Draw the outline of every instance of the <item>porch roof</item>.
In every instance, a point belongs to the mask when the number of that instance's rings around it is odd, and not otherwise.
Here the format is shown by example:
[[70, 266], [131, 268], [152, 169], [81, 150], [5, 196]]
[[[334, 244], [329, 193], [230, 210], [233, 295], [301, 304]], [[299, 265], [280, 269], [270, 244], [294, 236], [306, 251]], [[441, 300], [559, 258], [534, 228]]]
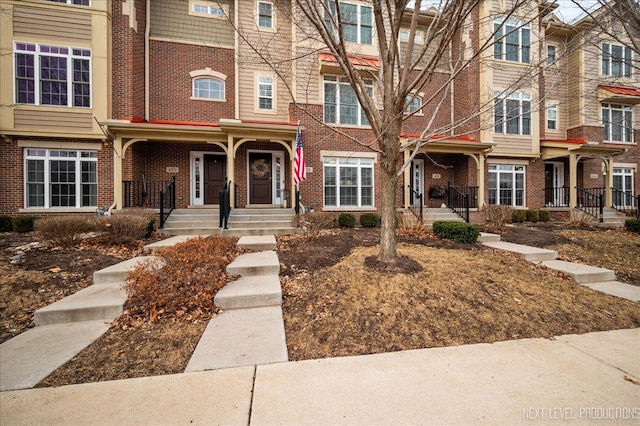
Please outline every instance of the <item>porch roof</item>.
[[541, 140], [542, 159], [545, 160], [567, 156], [573, 154], [580, 156], [600, 158], [615, 156], [626, 152], [627, 147], [616, 144], [596, 144], [588, 143], [581, 139], [569, 139], [565, 140]]
[[599, 93], [599, 97], [601, 101], [625, 103], [626, 104], [640, 104], [640, 89], [633, 87], [616, 86], [606, 85], [602, 85], [598, 87]]
[[[485, 142], [469, 139], [454, 139], [450, 140], [444, 139], [439, 139], [428, 143], [420, 147], [419, 152], [430, 153], [468, 154], [476, 154], [485, 153], [491, 151], [496, 144], [493, 142]], [[410, 145], [405, 149], [411, 149]], [[411, 140], [407, 138], [406, 141]]]

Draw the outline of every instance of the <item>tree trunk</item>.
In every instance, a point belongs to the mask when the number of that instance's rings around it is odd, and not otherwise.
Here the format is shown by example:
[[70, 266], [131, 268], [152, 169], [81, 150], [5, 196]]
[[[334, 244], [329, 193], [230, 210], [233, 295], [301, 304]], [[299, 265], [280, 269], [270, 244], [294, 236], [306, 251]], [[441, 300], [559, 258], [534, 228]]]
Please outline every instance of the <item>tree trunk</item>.
[[378, 260], [384, 263], [395, 263], [397, 259], [396, 238], [396, 193], [398, 178], [396, 171], [394, 170], [389, 171], [386, 167], [381, 167], [381, 218], [380, 241], [380, 248], [378, 256]]

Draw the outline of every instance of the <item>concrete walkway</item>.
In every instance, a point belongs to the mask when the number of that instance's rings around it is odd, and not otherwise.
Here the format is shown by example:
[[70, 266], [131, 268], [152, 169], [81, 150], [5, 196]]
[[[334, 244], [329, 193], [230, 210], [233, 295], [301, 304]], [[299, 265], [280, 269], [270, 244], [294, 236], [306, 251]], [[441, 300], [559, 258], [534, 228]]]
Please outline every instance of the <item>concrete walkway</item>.
[[373, 355], [293, 362], [59, 387], [0, 392], [0, 418], [3, 424], [20, 425], [43, 424], [70, 425], [163, 425], [197, 424], [270, 425], [469, 424], [637, 424], [640, 420], [640, 384], [640, 362], [640, 329], [563, 336], [552, 339], [528, 339], [495, 343], [406, 351]]
[[558, 253], [553, 250], [544, 249], [500, 241], [500, 234], [481, 233], [479, 240], [483, 245], [497, 249], [511, 252], [519, 255], [526, 260], [533, 262], [539, 262], [543, 265], [551, 269], [562, 272], [570, 276], [578, 283], [597, 291], [636, 302], [640, 301], [640, 286], [635, 286], [620, 282], [616, 280], [614, 271], [602, 268], [576, 263], [556, 260]]

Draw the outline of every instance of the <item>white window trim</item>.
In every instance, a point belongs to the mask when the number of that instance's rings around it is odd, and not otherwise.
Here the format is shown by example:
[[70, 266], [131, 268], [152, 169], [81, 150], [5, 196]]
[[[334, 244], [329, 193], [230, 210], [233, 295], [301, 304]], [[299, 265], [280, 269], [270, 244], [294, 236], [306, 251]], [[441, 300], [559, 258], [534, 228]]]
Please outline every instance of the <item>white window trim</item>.
[[[601, 120], [603, 127], [603, 131], [606, 131], [606, 127], [602, 115], [605, 109], [609, 111], [609, 117], [611, 120], [611, 112], [614, 110], [621, 111], [624, 115], [628, 110], [631, 114], [631, 128], [623, 126], [622, 129], [623, 134], [622, 139], [624, 140], [614, 140], [610, 139], [612, 132], [612, 126], [609, 124], [609, 132], [603, 136], [603, 141], [608, 143], [621, 144], [634, 144], [634, 113], [632, 105], [603, 102], [600, 106]], [[629, 140], [627, 141], [625, 137], [628, 132]]]
[[64, 4], [68, 5], [84, 7], [91, 7], [91, 4], [92, 0], [89, 0], [88, 5], [75, 4], [74, 1], [75, 0], [65, 0], [65, 3], [60, 2], [51, 0], [46, 0], [52, 3]]
[[[275, 6], [273, 2], [260, 0], [256, 2], [256, 17], [255, 15], [256, 28], [263, 31], [275, 31], [277, 26], [276, 25], [276, 19]], [[271, 27], [261, 26], [260, 23], [260, 4], [262, 3], [271, 5]]]
[[[526, 176], [527, 170], [527, 166], [522, 164], [509, 163], [503, 162], [505, 163], [498, 163], [490, 164], [488, 170], [488, 174], [497, 173], [496, 180], [497, 185], [496, 190], [496, 201], [500, 201], [500, 174], [511, 174], [513, 187], [512, 188], [512, 202], [509, 206], [515, 208], [525, 208], [527, 199], [526, 200], [527, 180]], [[521, 174], [523, 177], [522, 199], [523, 205], [516, 205], [517, 196], [516, 198], [515, 175]], [[489, 184], [489, 180], [487, 175], [487, 201], [489, 201], [489, 195], [491, 190]], [[510, 171], [506, 170], [499, 170], [499, 166], [510, 166], [514, 168]], [[522, 167], [523, 171], [516, 171], [515, 167]], [[496, 170], [491, 170], [492, 166], [496, 168]], [[498, 203], [497, 203], [494, 205], [507, 205]]]
[[[495, 56], [495, 50], [493, 51], [492, 58], [496, 60], [504, 61], [513, 64], [530, 64], [532, 59], [532, 47], [534, 44], [531, 39], [532, 35], [532, 31], [531, 24], [525, 21], [514, 18], [506, 19], [498, 17], [492, 21], [493, 24], [492, 29], [495, 35], [496, 32], [495, 24], [501, 25], [501, 30], [503, 33], [499, 40], [495, 42], [495, 36], [494, 37], [493, 44], [501, 44], [501, 57], [497, 58]], [[506, 24], [517, 29], [519, 42], [518, 47], [518, 59], [514, 61], [506, 58], [507, 52], [507, 37]], [[523, 28], [529, 30], [529, 43], [527, 47], [529, 48], [529, 57], [527, 61], [523, 61], [523, 49], [522, 32]]]
[[[255, 112], [261, 114], [277, 114], [277, 79], [275, 75], [271, 73], [255, 72], [255, 78], [254, 76], [255, 86]], [[272, 97], [271, 95], [272, 103], [272, 108], [268, 109], [260, 108], [260, 91], [259, 91], [261, 83], [259, 81], [261, 77], [267, 77], [272, 79]], [[261, 84], [267, 84], [266, 82]]]
[[[507, 93], [497, 90], [494, 93], [493, 127], [493, 133], [497, 135], [530, 137], [533, 132], [534, 121], [532, 115], [533, 100], [531, 94], [527, 92], [521, 92]], [[519, 129], [518, 133], [507, 133], [507, 124], [508, 120], [506, 114], [507, 110], [506, 105], [506, 100], [518, 100], [520, 105], [519, 107], [518, 122]], [[503, 105], [503, 119], [500, 125], [503, 129], [499, 132], [496, 132], [495, 128], [497, 124], [495, 121], [495, 103], [499, 99]], [[527, 101], [530, 103], [529, 116], [529, 134], [523, 133], [524, 126], [523, 125], [524, 122], [523, 103]]]
[[[556, 44], [548, 43], [547, 46], [547, 66], [552, 66], [557, 65], [558, 59], [557, 54], [558, 56], [558, 47]], [[551, 46], [554, 50], [554, 58], [553, 62], [549, 62], [549, 57], [548, 53]]]
[[[362, 124], [362, 119], [363, 109], [359, 102], [357, 102], [358, 111], [356, 124], [348, 123], [341, 123], [339, 119], [340, 114], [339, 91], [339, 87], [342, 85], [348, 85], [348, 83], [341, 83], [340, 80], [343, 75], [323, 74], [321, 79], [322, 89], [323, 123], [338, 127], [371, 128], [370, 124]], [[326, 82], [325, 77], [336, 77], [335, 81], [328, 80], [330, 83], [334, 83], [338, 86], [338, 90], [336, 93], [336, 122], [334, 123], [324, 121], [325, 117], [324, 110], [326, 105], [324, 88]], [[371, 88], [372, 95], [374, 95], [373, 80], [368, 79], [364, 79], [365, 83], [366, 86]], [[366, 83], [368, 80], [370, 84]]]
[[[347, 152], [333, 151], [321, 151], [322, 177], [322, 199], [323, 211], [371, 211], [376, 210], [375, 205], [375, 175], [377, 159], [377, 155], [373, 153]], [[340, 205], [339, 176], [339, 170], [336, 171], [336, 205], [326, 205], [325, 194], [325, 166], [324, 161], [328, 158], [344, 159], [347, 158], [359, 160], [358, 165], [347, 165], [348, 167], [358, 167], [358, 180], [357, 184], [358, 192], [358, 204], [355, 206], [351, 205], [343, 206]], [[371, 187], [371, 206], [362, 206], [361, 181], [361, 170], [364, 168], [371, 169], [371, 176], [372, 180]], [[360, 164], [360, 160], [371, 160], [372, 162], [371, 166]], [[339, 169], [340, 166], [339, 162], [334, 166], [330, 166]]]
[[408, 97], [415, 96], [414, 100], [418, 99], [420, 103], [419, 109], [418, 107], [416, 112], [412, 114], [408, 109], [411, 104], [408, 104], [404, 111], [405, 115], [407, 115], [411, 114], [411, 116], [423, 116], [424, 114], [423, 109], [424, 105], [423, 102], [423, 98], [426, 94], [423, 92], [415, 93], [415, 91], [412, 91], [410, 95], [408, 95]]
[[[403, 43], [408, 43], [410, 33], [410, 29], [406, 28], [400, 28], [398, 35], [398, 40]], [[424, 45], [424, 31], [420, 30], [416, 30], [414, 36], [414, 44]]]
[[[375, 46], [375, 21], [373, 9], [372, 5], [348, 1], [341, 1], [340, 3], [356, 6], [357, 8], [357, 41], [354, 42], [345, 40], [346, 43], [353, 44], [368, 46]], [[371, 23], [371, 43], [362, 43], [362, 28], [361, 15], [362, 17], [361, 8], [366, 7], [371, 9], [372, 22]], [[333, 31], [335, 36], [337, 39], [337, 29]], [[324, 13], [328, 13], [326, 9]]]
[[[17, 104], [61, 108], [76, 108], [84, 110], [90, 110], [93, 106], [93, 54], [92, 49], [88, 48], [70, 46], [45, 43], [38, 43], [18, 41], [14, 41], [13, 48], [13, 78], [12, 82], [13, 88], [13, 101]], [[40, 56], [66, 57], [67, 61], [67, 105], [63, 105], [45, 104], [41, 103], [40, 76], [40, 71], [39, 60]], [[19, 103], [17, 98], [18, 96], [17, 83], [17, 66], [16, 62], [17, 54], [34, 55], [34, 103]], [[89, 76], [89, 106], [73, 106], [74, 93], [73, 80], [73, 58], [79, 59], [88, 60], [89, 66], [88, 72]], [[68, 49], [69, 54], [58, 54], [45, 52], [41, 52], [42, 46]], [[36, 45], [36, 51], [22, 51], [17, 49], [17, 44]], [[89, 51], [89, 56], [79, 56], [73, 54], [73, 50]]]
[[[189, 0], [189, 15], [194, 16], [225, 20], [229, 19], [229, 9], [228, 5], [218, 3], [214, 1], [206, 0]], [[207, 13], [198, 12], [194, 10], [196, 5], [201, 5], [209, 8]], [[218, 14], [214, 14], [210, 13], [212, 8], [221, 9], [224, 14], [224, 17]]]
[[[193, 100], [205, 101], [222, 102], [226, 102], [227, 90], [226, 86], [226, 82], [227, 76], [219, 72], [215, 71], [208, 67], [204, 68], [205, 69], [191, 71], [189, 74], [192, 79], [192, 93], [190, 99]], [[199, 97], [195, 96], [195, 81], [201, 78], [212, 78], [221, 81], [223, 85], [224, 94], [224, 98], [207, 98]]]
[[[615, 78], [630, 79], [634, 79], [634, 51], [629, 47], [625, 45], [618, 42], [605, 40], [601, 40], [599, 45], [600, 51], [599, 59], [600, 59], [599, 69], [599, 73], [601, 77]], [[618, 46], [622, 47], [623, 58], [622, 65], [622, 72], [620, 76], [615, 75], [611, 74], [612, 64], [611, 47]], [[602, 63], [604, 52], [605, 54], [603, 44], [609, 44], [609, 52], [606, 53], [609, 55], [608, 67], [610, 72], [605, 74], [602, 65]], [[629, 50], [631, 55], [629, 65], [624, 60], [625, 50]], [[629, 72], [629, 76], [625, 76], [625, 70], [628, 66]]]
[[[99, 176], [97, 151], [78, 148], [73, 149], [55, 148], [33, 147], [25, 147], [23, 150], [23, 167], [24, 173], [23, 177], [24, 195], [23, 205], [26, 207], [20, 210], [32, 212], [39, 211], [72, 211], [85, 210], [94, 211], [98, 204], [98, 194], [96, 197], [96, 206], [81, 206], [82, 200], [82, 173], [81, 162], [92, 162], [96, 164], [96, 188], [99, 188]], [[76, 206], [51, 206], [50, 191], [51, 181], [50, 160], [70, 161], [74, 161], [77, 166], [75, 172], [76, 175], [74, 184], [76, 187]], [[28, 207], [28, 160], [39, 160], [44, 162], [44, 206], [38, 206]], [[50, 151], [72, 151], [77, 152], [77, 157], [53, 157]], [[46, 155], [40, 156], [28, 155], [28, 150], [44, 150]], [[82, 157], [80, 153], [89, 151], [96, 152], [96, 157]]]
[[[546, 103], [545, 118], [545, 127], [547, 131], [554, 132], [559, 132], [559, 110], [557, 101], [550, 100]], [[556, 117], [552, 120], [555, 122], [555, 129], [551, 129], [549, 126], [549, 121], [552, 121], [549, 117], [549, 113], [552, 109], [555, 110]], [[552, 105], [555, 108], [551, 108]]]

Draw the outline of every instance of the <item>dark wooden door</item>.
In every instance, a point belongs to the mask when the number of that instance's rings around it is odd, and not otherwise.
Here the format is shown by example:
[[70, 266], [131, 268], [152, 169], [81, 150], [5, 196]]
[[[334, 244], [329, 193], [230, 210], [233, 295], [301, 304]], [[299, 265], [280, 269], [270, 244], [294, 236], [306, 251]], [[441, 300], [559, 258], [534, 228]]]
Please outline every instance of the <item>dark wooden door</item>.
[[219, 193], [224, 187], [226, 175], [226, 159], [224, 156], [210, 155], [204, 155], [204, 196], [205, 194], [204, 203], [207, 204], [219, 204]]
[[272, 153], [249, 153], [249, 175], [250, 197], [250, 204], [272, 204]]

